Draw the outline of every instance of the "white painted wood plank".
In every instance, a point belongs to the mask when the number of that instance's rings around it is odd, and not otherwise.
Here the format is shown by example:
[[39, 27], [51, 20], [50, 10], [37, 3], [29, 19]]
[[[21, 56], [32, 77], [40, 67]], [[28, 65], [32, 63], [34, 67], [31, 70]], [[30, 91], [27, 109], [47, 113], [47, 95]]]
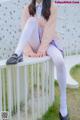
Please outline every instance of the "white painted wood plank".
[[1, 72], [1, 68], [0, 70], [0, 113], [2, 110], [2, 85]]

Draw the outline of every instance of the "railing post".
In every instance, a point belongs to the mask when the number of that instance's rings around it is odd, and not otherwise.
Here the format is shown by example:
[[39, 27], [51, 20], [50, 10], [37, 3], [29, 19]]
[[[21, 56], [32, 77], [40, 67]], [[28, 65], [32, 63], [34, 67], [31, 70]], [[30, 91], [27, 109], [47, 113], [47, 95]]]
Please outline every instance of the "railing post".
[[11, 72], [11, 66], [10, 66], [8, 67], [7, 68], [7, 81], [8, 85], [7, 83], [8, 87], [8, 92], [7, 90], [8, 94], [8, 105], [9, 117], [10, 120], [12, 119], [12, 113], [11, 115], [12, 109], [12, 87], [11, 83], [12, 79]]
[[19, 66], [15, 66], [18, 68], [16, 68], [17, 72], [16, 70], [17, 75], [16, 78], [17, 76], [16, 80], [16, 84], [17, 92], [16, 90], [17, 94], [17, 110], [18, 114], [17, 115], [17, 119], [20, 120], [20, 72], [19, 74], [20, 70], [19, 71], [20, 67]]
[[32, 64], [31, 69], [31, 88], [32, 86], [31, 90], [31, 94], [32, 98], [31, 97], [32, 101], [31, 99], [32, 105], [31, 103], [32, 107], [32, 120], [35, 120], [35, 116], [34, 113], [35, 115], [34, 110], [34, 69]]
[[1, 72], [1, 68], [0, 71], [0, 113], [1, 115], [2, 107], [2, 85]]
[[[34, 59], [32, 60], [34, 61], [30, 61], [30, 59], [28, 64], [28, 61], [20, 63], [16, 65], [13, 65], [7, 66], [4, 64], [0, 66], [1, 67], [3, 67], [0, 70], [0, 111], [8, 110], [9, 115], [9, 119], [12, 120], [23, 120], [21, 119], [30, 120], [37, 120], [41, 118], [47, 111], [49, 106], [52, 105], [54, 97], [54, 93], [53, 78], [54, 80], [53, 71], [53, 67], [51, 62], [49, 58], [38, 58]], [[7, 98], [8, 100], [8, 107], [7, 104]], [[2, 98], [3, 96], [3, 100], [2, 102]], [[30, 110], [32, 111], [29, 111]]]
[[24, 75], [25, 87], [25, 120], [27, 120], [28, 116], [28, 97], [27, 99], [28, 95], [28, 74], [27, 76], [28, 70], [26, 69], [28, 69], [26, 65], [24, 67]]

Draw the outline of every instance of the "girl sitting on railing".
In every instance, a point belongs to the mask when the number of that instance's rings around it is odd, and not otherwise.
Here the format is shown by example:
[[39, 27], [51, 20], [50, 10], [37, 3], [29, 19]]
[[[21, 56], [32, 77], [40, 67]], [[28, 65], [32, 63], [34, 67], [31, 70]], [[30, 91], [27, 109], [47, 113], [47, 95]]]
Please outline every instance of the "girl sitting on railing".
[[55, 64], [57, 71], [57, 78], [59, 83], [60, 91], [60, 96], [61, 94], [60, 101], [60, 110], [59, 112], [60, 120], [69, 120], [69, 117], [67, 109], [66, 91], [66, 83], [67, 77], [65, 65], [64, 60], [64, 54], [62, 49], [60, 49], [56, 43], [56, 42], [58, 38], [55, 28], [56, 28], [56, 24], [57, 8], [54, 2], [51, 2], [51, 0], [32, 0], [32, 2], [28, 5], [25, 6], [23, 11], [22, 16], [21, 22], [22, 32], [21, 36], [19, 40], [19, 42], [14, 54], [8, 59], [6, 63], [7, 65], [12, 64], [16, 64], [19, 62], [23, 61], [23, 53], [25, 56], [34, 57], [40, 57], [48, 55], [49, 56], [52, 58], [54, 64]]

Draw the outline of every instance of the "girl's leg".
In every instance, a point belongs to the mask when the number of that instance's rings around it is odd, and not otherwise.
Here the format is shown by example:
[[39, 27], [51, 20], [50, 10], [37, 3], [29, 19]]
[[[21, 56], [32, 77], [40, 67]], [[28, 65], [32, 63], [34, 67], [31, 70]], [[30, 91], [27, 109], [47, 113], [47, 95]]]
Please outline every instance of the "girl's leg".
[[64, 59], [61, 53], [55, 46], [50, 44], [49, 49], [48, 47], [47, 53], [52, 59], [56, 67], [57, 73], [57, 77], [60, 89], [60, 113], [61, 113], [63, 117], [67, 115], [67, 107], [66, 92], [66, 83], [67, 77], [66, 70], [65, 66]]
[[39, 29], [38, 22], [36, 18], [37, 17], [30, 17], [27, 21], [27, 23], [26, 23], [21, 35], [19, 42], [15, 51], [13, 55], [12, 53], [12, 55], [6, 62], [7, 65], [12, 64], [17, 64], [19, 62], [23, 61], [23, 52], [25, 51], [23, 51], [27, 45], [28, 44], [30, 44], [32, 48], [34, 51], [35, 53], [38, 48], [40, 44], [39, 35]]
[[15, 51], [16, 54], [18, 54], [18, 57], [23, 51], [23, 50], [27, 44], [31, 44], [31, 46], [35, 48], [39, 46], [40, 42], [39, 41], [38, 28], [38, 23], [35, 17], [30, 17], [27, 21], [27, 23], [26, 23], [21, 35], [18, 45]]

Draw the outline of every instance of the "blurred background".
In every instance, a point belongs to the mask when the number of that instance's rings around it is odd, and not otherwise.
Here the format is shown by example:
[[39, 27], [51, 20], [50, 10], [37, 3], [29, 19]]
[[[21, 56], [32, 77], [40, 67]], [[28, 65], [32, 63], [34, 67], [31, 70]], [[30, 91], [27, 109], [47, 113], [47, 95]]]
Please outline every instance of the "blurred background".
[[[15, 49], [19, 40], [20, 34], [21, 34], [20, 21], [23, 7], [29, 2], [31, 1], [27, 0], [13, 0], [15, 1], [9, 0], [0, 0], [0, 60], [8, 58], [13, 52]], [[80, 29], [79, 31], [80, 25], [80, 4], [57, 4], [58, 9], [57, 24], [56, 29], [58, 33], [59, 31], [60, 36], [60, 40], [59, 41], [63, 48], [65, 52], [65, 55], [76, 54], [80, 53]]]

